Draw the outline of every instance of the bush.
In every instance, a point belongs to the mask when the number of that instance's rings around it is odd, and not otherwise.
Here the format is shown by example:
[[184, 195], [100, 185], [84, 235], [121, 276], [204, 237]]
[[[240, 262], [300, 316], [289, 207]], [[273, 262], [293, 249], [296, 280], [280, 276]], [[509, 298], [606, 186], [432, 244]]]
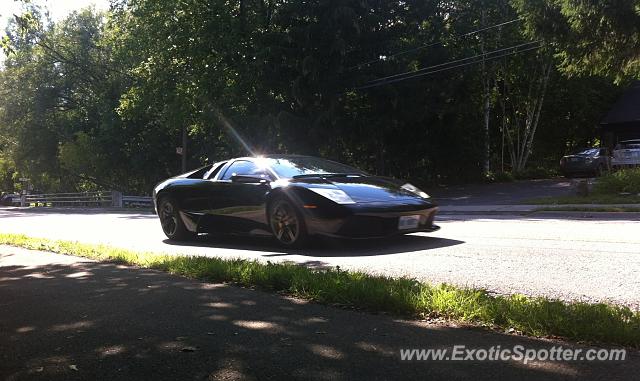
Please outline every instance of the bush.
[[489, 172], [485, 174], [485, 181], [491, 183], [498, 182], [496, 183], [507, 182], [511, 182], [515, 180], [514, 175], [510, 172]]
[[594, 187], [594, 193], [603, 194], [610, 194], [627, 193], [640, 194], [640, 168], [635, 168], [633, 169], [626, 169], [611, 173], [598, 179]]

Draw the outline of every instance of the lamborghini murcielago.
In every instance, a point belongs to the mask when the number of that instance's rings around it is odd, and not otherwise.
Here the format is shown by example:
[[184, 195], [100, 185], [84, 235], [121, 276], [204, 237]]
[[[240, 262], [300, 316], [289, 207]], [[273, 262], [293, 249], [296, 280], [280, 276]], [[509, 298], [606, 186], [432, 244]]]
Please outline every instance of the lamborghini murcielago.
[[267, 155], [256, 157], [244, 157], [219, 162], [166, 180], [156, 186], [153, 195], [155, 207], [165, 234], [170, 240], [186, 240], [200, 233], [222, 233], [264, 235], [272, 235], [284, 246], [300, 246], [311, 236], [320, 235], [334, 237], [363, 238], [380, 237], [417, 232], [432, 232], [440, 228], [433, 223], [437, 208], [426, 193], [408, 183], [390, 178], [370, 175], [359, 169], [332, 161], [309, 156], [289, 155]]

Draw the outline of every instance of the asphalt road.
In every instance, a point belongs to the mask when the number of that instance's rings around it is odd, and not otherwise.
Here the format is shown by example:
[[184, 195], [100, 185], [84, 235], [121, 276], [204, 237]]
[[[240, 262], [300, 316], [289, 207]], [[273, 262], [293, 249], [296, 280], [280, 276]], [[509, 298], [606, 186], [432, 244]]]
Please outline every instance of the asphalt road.
[[31, 236], [110, 244], [119, 247], [184, 255], [198, 255], [278, 261], [291, 261], [314, 267], [339, 266], [343, 268], [393, 276], [406, 276], [434, 283], [444, 282], [464, 286], [479, 287], [501, 294], [519, 293], [536, 296], [546, 296], [565, 300], [602, 301], [630, 306], [640, 310], [640, 221], [636, 220], [521, 216], [441, 216], [439, 223], [443, 229], [433, 234], [416, 234], [389, 240], [345, 241], [321, 241], [313, 248], [302, 250], [283, 250], [270, 240], [233, 237], [202, 237], [193, 243], [175, 244], [165, 240], [156, 216], [148, 214], [125, 214], [98, 212], [71, 213], [55, 211], [23, 211], [0, 209], [0, 232], [24, 233]]
[[546, 350], [560, 346], [563, 350], [578, 349], [584, 354], [593, 348], [550, 340], [540, 340], [484, 330], [400, 320], [386, 316], [343, 310], [243, 288], [198, 282], [160, 272], [89, 261], [85, 259], [0, 246], [0, 379], [8, 380], [378, 380], [633, 380], [640, 372], [640, 353], [630, 348], [624, 361], [501, 361], [401, 361], [400, 349], [448, 350], [448, 356], [456, 345], [472, 351], [499, 349]]

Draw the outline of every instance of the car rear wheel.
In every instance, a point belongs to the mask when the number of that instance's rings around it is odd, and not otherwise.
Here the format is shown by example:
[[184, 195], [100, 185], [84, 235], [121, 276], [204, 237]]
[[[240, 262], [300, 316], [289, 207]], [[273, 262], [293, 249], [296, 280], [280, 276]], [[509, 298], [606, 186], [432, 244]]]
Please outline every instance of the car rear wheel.
[[166, 197], [161, 200], [159, 206], [158, 213], [163, 231], [168, 238], [172, 240], [181, 241], [187, 240], [192, 238], [196, 235], [187, 229], [182, 220], [179, 214], [179, 210], [175, 201], [170, 198]]
[[279, 198], [270, 203], [269, 208], [269, 220], [271, 229], [274, 236], [281, 245], [289, 247], [298, 247], [304, 244], [308, 238], [305, 224], [302, 216], [291, 202], [283, 198]]

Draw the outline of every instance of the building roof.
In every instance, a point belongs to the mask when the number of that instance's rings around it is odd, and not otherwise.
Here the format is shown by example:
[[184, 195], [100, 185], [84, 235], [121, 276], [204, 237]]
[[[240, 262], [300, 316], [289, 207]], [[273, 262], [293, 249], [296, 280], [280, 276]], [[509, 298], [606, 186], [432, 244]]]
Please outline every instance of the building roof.
[[626, 92], [623, 94], [600, 123], [604, 127], [605, 125], [626, 124], [636, 122], [640, 122], [640, 81], [633, 81]]

